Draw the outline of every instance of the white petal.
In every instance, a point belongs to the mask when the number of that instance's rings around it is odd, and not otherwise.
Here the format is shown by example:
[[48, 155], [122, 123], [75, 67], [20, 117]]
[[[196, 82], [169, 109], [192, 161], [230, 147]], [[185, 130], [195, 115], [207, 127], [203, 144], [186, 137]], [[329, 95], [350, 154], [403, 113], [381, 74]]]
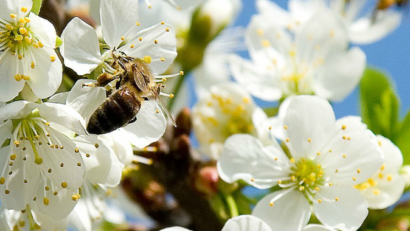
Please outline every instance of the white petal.
[[18, 0], [12, 1], [4, 0], [0, 0], [0, 5], [2, 6], [0, 9], [0, 18], [4, 19], [8, 19], [10, 18], [10, 14], [13, 13], [17, 15], [17, 18], [24, 17], [28, 12], [26, 13], [22, 12], [21, 9], [23, 7], [28, 8], [26, 9], [31, 10], [32, 6], [32, 1], [30, 0]]
[[21, 211], [8, 210], [3, 206], [1, 206], [0, 209], [0, 229], [3, 230], [13, 230], [14, 225], [17, 223], [21, 215]]
[[[130, 143], [139, 148], [142, 148], [160, 139], [164, 133], [166, 128], [167, 122], [164, 115], [158, 107], [154, 101], [145, 101], [142, 105], [140, 110], [136, 117], [138, 119], [133, 123], [129, 124], [123, 128], [125, 134], [127, 134]], [[156, 113], [156, 110], [159, 110], [159, 113]]]
[[[326, 59], [324, 64], [317, 74], [317, 81], [315, 81], [314, 91], [317, 95], [333, 101], [337, 101], [342, 100], [349, 95], [358, 84], [361, 78], [366, 65], [366, 56], [360, 48], [353, 48], [347, 52], [343, 52], [338, 54], [332, 55]], [[345, 68], [347, 64], [350, 68]]]
[[392, 205], [398, 201], [403, 194], [405, 186], [405, 182], [403, 178], [397, 174], [389, 174], [392, 180], [388, 181], [386, 179], [377, 181], [377, 186], [368, 188], [363, 194], [366, 200], [369, 205], [369, 208], [374, 209], [384, 209]]
[[92, 225], [87, 206], [86, 205], [82, 199], [80, 199], [80, 200], [76, 205], [74, 209], [70, 214], [68, 218], [69, 220], [70, 227], [75, 227], [77, 230], [82, 231], [91, 231], [92, 229]]
[[261, 189], [269, 188], [277, 184], [277, 180], [282, 180], [288, 176], [289, 167], [287, 163], [288, 159], [281, 149], [274, 147], [267, 149], [264, 148], [259, 140], [249, 135], [240, 134], [232, 136], [226, 140], [224, 147], [217, 165], [218, 171], [222, 179], [230, 184], [237, 180], [241, 179], [254, 186]]
[[297, 55], [299, 60], [310, 60], [312, 61], [318, 58], [321, 58], [327, 61], [327, 55], [337, 53], [345, 50], [348, 46], [348, 36], [347, 29], [342, 19], [327, 9], [323, 8], [320, 10], [316, 11], [313, 17], [301, 27], [300, 32], [297, 34], [296, 39]]
[[84, 83], [95, 83], [95, 80], [90, 80], [85, 79], [81, 80], [78, 80], [73, 87], [70, 92], [67, 98], [67, 105], [73, 108], [84, 117], [87, 122], [96, 109], [103, 103], [106, 98], [106, 90], [101, 87], [91, 87], [83, 86]]
[[255, 64], [245, 60], [237, 56], [232, 56], [230, 64], [231, 69], [234, 79], [246, 88], [249, 93], [261, 99], [269, 101], [274, 101], [280, 99], [282, 93], [279, 88], [276, 79], [275, 75], [269, 74], [264, 71], [264, 69], [258, 68]]
[[335, 231], [335, 230], [325, 226], [319, 225], [310, 225], [306, 226], [303, 230], [304, 231]]
[[[177, 54], [176, 49], [176, 42], [175, 31], [171, 25], [165, 24], [160, 23], [149, 28], [142, 30], [136, 34], [128, 41], [126, 45], [122, 46], [119, 50], [125, 52], [129, 56], [130, 56], [142, 59], [146, 56], [150, 56], [152, 58], [152, 62], [148, 65], [154, 73], [161, 74], [166, 71], [173, 62]], [[131, 49], [131, 44], [135, 46]], [[140, 37], [142, 39], [140, 42]]]
[[64, 93], [59, 93], [55, 94], [49, 98], [47, 102], [50, 103], [55, 103], [66, 104], [66, 102], [69, 92], [62, 92]]
[[270, 194], [262, 199], [255, 207], [252, 214], [253, 215], [259, 218], [268, 224], [272, 230], [289, 231], [301, 230], [308, 222], [311, 215], [311, 209], [309, 204], [304, 195], [298, 191], [294, 190], [284, 195], [280, 198], [275, 201], [273, 206], [270, 205], [271, 200], [280, 193], [283, 191], [278, 191], [274, 193]]
[[322, 199], [322, 203], [313, 203], [313, 210], [318, 219], [325, 225], [329, 226], [336, 229], [347, 230], [357, 230], [362, 224], [368, 213], [368, 207], [366, 202], [357, 190], [347, 187], [332, 186], [330, 187], [321, 188], [315, 199]]
[[349, 28], [349, 32], [350, 40], [355, 43], [364, 44], [371, 43], [383, 38], [388, 34], [395, 30], [399, 26], [401, 19], [401, 13], [390, 10], [386, 12], [377, 12], [382, 15], [377, 17], [373, 23], [371, 18], [362, 18], [351, 24]]
[[11, 120], [9, 120], [4, 123], [0, 124], [0, 144], [3, 145], [3, 144], [6, 139], [10, 139], [12, 135], [13, 125]]
[[50, 48], [55, 48], [56, 44], [56, 38], [57, 36], [56, 31], [53, 25], [47, 20], [40, 17], [33, 13], [31, 13], [29, 17], [30, 19], [30, 28], [33, 32], [35, 37], [40, 41], [46, 46]]
[[43, 213], [39, 211], [36, 204], [32, 204], [30, 208], [33, 216], [34, 221], [43, 229], [46, 230], [64, 230], [66, 229], [68, 220], [65, 217], [61, 219], [55, 219], [51, 216]]
[[292, 19], [292, 15], [287, 11], [281, 8], [276, 4], [272, 1], [266, 0], [257, 0], [256, 3], [257, 9], [259, 13], [263, 15], [268, 17], [272, 17], [273, 20], [269, 23], [275, 23], [282, 27], [286, 27], [291, 21]]
[[385, 165], [384, 170], [386, 172], [397, 173], [402, 166], [403, 164], [403, 156], [399, 148], [388, 139], [380, 135], [376, 135], [382, 150], [385, 156], [384, 165]]
[[0, 101], [6, 102], [12, 99], [17, 96], [19, 92], [23, 89], [24, 85], [24, 81], [16, 81], [15, 77], [14, 76], [19, 73], [16, 72], [18, 72], [16, 68], [19, 65], [17, 64], [18, 60], [17, 57], [12, 55], [9, 51], [0, 61], [0, 93], [1, 91], [0, 97]]
[[64, 30], [62, 34], [62, 38], [64, 42], [60, 49], [61, 54], [64, 58], [64, 64], [72, 69], [79, 75], [83, 75], [91, 73], [96, 67], [102, 63], [102, 57], [99, 48], [99, 43], [96, 32], [92, 27], [85, 23], [79, 18], [73, 18], [69, 23]]
[[252, 227], [252, 231], [272, 231], [272, 229], [264, 222], [258, 218], [254, 216], [248, 215], [244, 215], [236, 217], [235, 217], [228, 220], [225, 224], [222, 230], [223, 231], [250, 231], [250, 227]]
[[159, 231], [190, 231], [190, 230], [180, 227], [172, 227], [170, 228], [162, 229]]
[[344, 128], [345, 131], [347, 132], [351, 132], [355, 131], [359, 132], [363, 132], [367, 129], [367, 125], [362, 122], [362, 118], [358, 116], [347, 116], [342, 118], [341, 118], [336, 121], [336, 127], [337, 129]]
[[[27, 83], [35, 94], [37, 96], [40, 98], [46, 98], [50, 96], [56, 92], [62, 81], [62, 64], [56, 53], [53, 48], [49, 48], [45, 47], [36, 49], [34, 47], [29, 49], [33, 55], [36, 65], [34, 69], [27, 66], [26, 68], [30, 68], [30, 70], [26, 73], [31, 79], [25, 82]], [[55, 58], [55, 61], [51, 61], [51, 57]]]
[[[122, 163], [120, 163], [113, 150], [107, 146], [105, 142], [104, 142], [99, 139], [92, 143], [80, 137], [75, 137], [75, 141], [81, 151], [85, 165], [86, 169], [86, 179], [94, 184], [98, 183], [106, 186], [113, 187], [117, 186], [121, 180], [122, 170], [124, 166]], [[98, 144], [98, 148], [96, 148], [95, 144]]]
[[[38, 185], [38, 181], [40, 173], [38, 166], [34, 162], [33, 157], [34, 155], [31, 151], [29, 146], [28, 148], [27, 153], [23, 153], [22, 149], [13, 148], [12, 150], [10, 146], [6, 146], [0, 149], [0, 164], [2, 162], [1, 171], [4, 175], [0, 176], [5, 178], [5, 183], [0, 186], [0, 197], [2, 205], [9, 209], [17, 210], [21, 210], [25, 209], [27, 204], [31, 203], [35, 195]], [[13, 161], [9, 159], [12, 154], [16, 154], [17, 158]], [[11, 161], [14, 166], [8, 166]], [[25, 155], [26, 157], [26, 161], [22, 160]], [[4, 193], [8, 189], [9, 194]], [[8, 173], [12, 171], [12, 175]], [[23, 182], [27, 179], [27, 183]], [[14, 140], [10, 141], [14, 143]]]
[[325, 172], [325, 175], [331, 179], [335, 183], [339, 183], [345, 185], [353, 185], [363, 182], [372, 176], [381, 166], [384, 160], [384, 156], [373, 133], [368, 130], [360, 132], [344, 132], [341, 128], [339, 132], [334, 134], [331, 140], [324, 146], [322, 150], [318, 150], [323, 154], [319, 157], [323, 158], [322, 162], [322, 166]]
[[101, 0], [100, 5], [100, 14], [102, 30], [105, 41], [112, 49], [121, 43], [121, 37], [126, 35], [127, 31], [136, 26], [136, 22], [138, 22], [139, 16], [138, 9], [139, 1], [129, 0]]
[[117, 155], [118, 159], [122, 164], [127, 165], [131, 163], [133, 157], [133, 153], [132, 146], [128, 141], [125, 134], [121, 130], [117, 130], [115, 131], [99, 137], [106, 145], [110, 145], [116, 155]]
[[335, 116], [331, 105], [325, 100], [321, 98], [313, 96], [297, 96], [292, 98], [287, 109], [283, 123], [283, 129], [286, 127], [284, 131], [287, 143], [293, 157], [302, 157], [315, 156], [316, 154], [322, 147], [329, 138], [333, 135], [335, 126]]
[[[60, 220], [66, 218], [74, 208], [77, 202], [72, 200], [72, 195], [74, 195], [77, 190], [73, 191], [70, 189], [62, 189], [64, 190], [59, 190], [57, 195], [53, 195], [53, 191], [51, 189], [45, 193], [43, 191], [45, 190], [38, 190], [36, 202], [40, 212], [44, 213], [50, 216], [56, 220]], [[45, 196], [49, 201], [48, 205], [44, 205], [44, 200]]]
[[64, 127], [78, 134], [86, 134], [85, 127], [85, 122], [83, 118], [82, 118], [80, 114], [70, 107], [62, 104], [52, 103], [45, 103], [39, 105], [39, 110], [42, 117], [49, 122], [55, 123]]
[[[67, 137], [51, 128], [50, 127], [50, 132], [52, 144], [57, 144], [59, 148], [47, 146], [47, 140], [41, 140], [44, 144], [37, 147], [39, 153], [43, 159], [43, 164], [39, 165], [42, 169], [45, 175], [52, 183], [56, 187], [63, 190], [77, 190], [83, 183], [85, 172], [84, 162], [78, 149], [75, 143]], [[66, 189], [62, 185], [63, 181], [67, 184]], [[39, 189], [39, 191], [44, 191], [44, 189]]]
[[38, 104], [28, 102], [26, 101], [15, 101], [2, 107], [0, 107], [0, 121], [3, 120], [3, 121], [9, 119], [20, 119], [28, 115], [37, 105]]

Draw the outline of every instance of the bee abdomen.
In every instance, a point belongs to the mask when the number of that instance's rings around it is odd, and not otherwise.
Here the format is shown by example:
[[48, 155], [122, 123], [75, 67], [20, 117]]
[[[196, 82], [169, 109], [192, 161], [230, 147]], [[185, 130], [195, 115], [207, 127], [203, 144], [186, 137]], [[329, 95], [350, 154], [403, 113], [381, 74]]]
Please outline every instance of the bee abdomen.
[[134, 93], [127, 88], [122, 88], [105, 100], [96, 110], [92, 115], [87, 126], [87, 131], [92, 134], [103, 134], [111, 132], [125, 125], [134, 118], [140, 109], [141, 105], [140, 100], [136, 97]]

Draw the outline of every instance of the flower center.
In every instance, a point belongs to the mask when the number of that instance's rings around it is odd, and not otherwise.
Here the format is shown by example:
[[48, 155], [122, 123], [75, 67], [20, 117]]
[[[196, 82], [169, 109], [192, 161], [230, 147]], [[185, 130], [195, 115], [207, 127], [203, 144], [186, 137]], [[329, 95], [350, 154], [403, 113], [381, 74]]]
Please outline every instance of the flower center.
[[234, 102], [231, 97], [226, 98], [213, 94], [212, 97], [212, 101], [208, 102], [208, 106], [213, 107], [213, 105], [216, 111], [221, 111], [215, 114], [219, 115], [223, 115], [220, 118], [210, 117], [207, 118], [211, 126], [220, 129], [220, 134], [222, 134], [223, 141], [229, 137], [235, 134], [250, 134], [254, 131], [254, 127], [252, 121], [251, 116], [246, 108], [250, 102], [250, 99], [246, 98], [243, 98], [243, 103]]
[[41, 118], [39, 114], [38, 109], [34, 109], [26, 118], [18, 120], [14, 120], [13, 123], [17, 126], [13, 135], [14, 140], [14, 144], [17, 148], [21, 148], [23, 151], [27, 148], [25, 144], [29, 144], [31, 146], [34, 156], [34, 162], [39, 165], [43, 163], [42, 156], [41, 158], [37, 149], [38, 145], [42, 145], [41, 138], [45, 138], [50, 136], [46, 129], [49, 124], [42, 118]]
[[[24, 52], [28, 47], [33, 45], [37, 48], [39, 47], [43, 47], [43, 45], [34, 35], [30, 28], [30, 19], [27, 17], [23, 17], [17, 18], [17, 14], [10, 14], [10, 20], [0, 19], [0, 51], [6, 51], [11, 50], [12, 53], [17, 55], [20, 60], [24, 58]], [[23, 7], [21, 10], [23, 13], [27, 13], [27, 9]]]
[[324, 184], [323, 174], [323, 170], [321, 165], [312, 160], [302, 158], [296, 162], [292, 159], [291, 160], [292, 164], [290, 176], [293, 183], [294, 181], [294, 186], [298, 186], [299, 190], [307, 194], [313, 194], [320, 189], [318, 188]]

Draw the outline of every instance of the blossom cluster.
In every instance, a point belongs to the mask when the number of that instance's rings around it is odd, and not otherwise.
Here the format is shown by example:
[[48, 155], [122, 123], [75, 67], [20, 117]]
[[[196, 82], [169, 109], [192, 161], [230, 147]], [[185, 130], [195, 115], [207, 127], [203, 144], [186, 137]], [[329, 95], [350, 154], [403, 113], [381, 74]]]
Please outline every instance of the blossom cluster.
[[[152, 229], [167, 231], [185, 231], [187, 226], [198, 231], [210, 229], [198, 225], [200, 211], [211, 211], [209, 223], [223, 231], [306, 231], [367, 230], [377, 226], [374, 216], [396, 217], [396, 203], [407, 203], [405, 195], [410, 183], [408, 162], [407, 121], [399, 122], [397, 116], [398, 100], [388, 79], [382, 74], [366, 68], [367, 58], [360, 45], [372, 43], [382, 39], [399, 26], [403, 14], [398, 9], [403, 3], [380, 0], [376, 5], [366, 0], [289, 0], [287, 11], [270, 0], [255, 0], [256, 11], [246, 28], [232, 27], [246, 1], [236, 0], [101, 0], [69, 1], [65, 28], [57, 35], [53, 16], [41, 13], [56, 10], [39, 0], [0, 0], [0, 230], [65, 230], [69, 228], [84, 231], [124, 227], [131, 230], [128, 219], [139, 204], [147, 214], [138, 213], [138, 219], [150, 217], [155, 221]], [[362, 91], [362, 116], [337, 117], [331, 103], [345, 100], [359, 84]], [[190, 196], [197, 198], [202, 207], [186, 203]], [[180, 109], [194, 103], [190, 115]], [[239, 55], [238, 51], [249, 51], [250, 60]], [[184, 179], [177, 179], [181, 174], [176, 166], [182, 166]], [[78, 12], [85, 2], [89, 12]], [[365, 80], [370, 72], [377, 81]], [[171, 172], [155, 173], [159, 169]], [[181, 185], [193, 187], [181, 189]]]

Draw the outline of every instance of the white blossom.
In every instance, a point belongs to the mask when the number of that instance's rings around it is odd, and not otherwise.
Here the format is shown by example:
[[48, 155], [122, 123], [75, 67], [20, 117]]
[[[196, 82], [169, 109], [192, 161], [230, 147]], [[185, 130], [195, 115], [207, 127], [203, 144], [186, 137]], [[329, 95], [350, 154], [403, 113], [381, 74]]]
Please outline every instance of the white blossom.
[[352, 91], [359, 81], [366, 65], [366, 58], [364, 53], [358, 48], [347, 49], [349, 45], [346, 28], [330, 11], [324, 9], [318, 12], [296, 32], [290, 32], [279, 26], [273, 21], [267, 20], [260, 15], [254, 16], [247, 30], [247, 35], [246, 39], [252, 59], [252, 63], [238, 57], [232, 58], [231, 68], [235, 79], [246, 87], [250, 93], [259, 98], [269, 101], [278, 100], [286, 96], [305, 94], [315, 94], [329, 100], [342, 100]]
[[172, 63], [177, 54], [175, 33], [172, 27], [164, 23], [159, 23], [151, 27], [144, 29], [140, 29], [138, 1], [130, 0], [122, 0], [120, 4], [118, 0], [101, 0], [100, 12], [101, 23], [103, 38], [109, 49], [102, 53], [100, 51], [99, 43], [97, 35], [93, 28], [76, 17], [68, 24], [63, 32], [62, 36], [64, 43], [60, 50], [63, 57], [65, 65], [71, 68], [80, 75], [89, 74], [96, 68], [101, 65], [104, 71], [113, 72], [112, 68], [109, 64], [113, 61], [112, 56], [113, 49], [124, 53], [128, 56], [145, 60], [149, 63], [149, 66], [154, 73], [163, 73]]
[[60, 104], [44, 103], [40, 104], [17, 101], [0, 108], [0, 121], [5, 121], [0, 124], [0, 144], [9, 139], [9, 143], [0, 149], [1, 158], [0, 197], [2, 205], [8, 209], [23, 210], [29, 205], [36, 204], [39, 211], [53, 217], [55, 219], [60, 219], [68, 215], [76, 203], [76, 196], [84, 178], [84, 164], [78, 148], [72, 140], [64, 134], [68, 131], [79, 134], [85, 134], [84, 121], [78, 113], [69, 107]]
[[398, 147], [393, 144], [390, 140], [382, 136], [378, 135], [377, 138], [385, 157], [385, 161], [379, 170], [370, 178], [366, 181], [360, 184], [355, 186], [363, 195], [366, 199], [371, 209], [384, 209], [398, 201], [403, 193], [405, 185], [405, 179], [398, 173], [403, 163], [403, 157], [401, 152]]
[[54, 93], [61, 83], [62, 77], [62, 65], [54, 49], [56, 44], [56, 31], [51, 23], [30, 12], [33, 4], [31, 0], [1, 0], [0, 4], [2, 8], [0, 11], [0, 79], [0, 101], [6, 102], [16, 97], [26, 84], [30, 87], [37, 97], [42, 98], [48, 97]]
[[376, 3], [368, 0], [346, 1], [342, 0], [290, 0], [288, 4], [289, 12], [282, 9], [270, 0], [257, 0], [257, 10], [269, 20], [273, 20], [278, 24], [291, 30], [296, 30], [307, 21], [314, 16], [317, 10], [321, 8], [328, 8], [336, 15], [343, 19], [343, 23], [348, 27], [348, 37], [351, 42], [361, 44], [367, 44], [375, 42], [381, 39], [396, 29], [399, 25], [402, 17], [400, 12], [398, 12], [393, 9], [378, 10], [373, 12], [376, 7], [367, 7], [371, 4]]
[[283, 121], [283, 132], [286, 146], [290, 153], [290, 158], [276, 145], [265, 146], [257, 139], [249, 135], [234, 135], [227, 140], [217, 166], [221, 178], [225, 181], [231, 183], [237, 180], [241, 179], [252, 185], [261, 189], [266, 189], [277, 185], [280, 189], [260, 200], [254, 209], [253, 214], [263, 220], [274, 230], [301, 230], [308, 222], [312, 211], [323, 224], [335, 229], [348, 230], [354, 230], [360, 227], [368, 213], [368, 205], [364, 197], [352, 186], [367, 181], [382, 165], [384, 156], [374, 134], [364, 129], [356, 129], [363, 125], [350, 117], [336, 121], [332, 108], [326, 100], [313, 96], [297, 96], [292, 98], [287, 108]]
[[192, 110], [193, 128], [200, 145], [202, 152], [214, 159], [218, 159], [223, 147], [225, 140], [232, 135], [237, 134], [249, 134], [262, 139], [267, 139], [269, 129], [264, 125], [268, 123], [266, 115], [261, 108], [257, 107], [249, 94], [236, 84], [232, 83], [223, 83], [221, 84], [212, 86], [207, 96], [199, 100]]

